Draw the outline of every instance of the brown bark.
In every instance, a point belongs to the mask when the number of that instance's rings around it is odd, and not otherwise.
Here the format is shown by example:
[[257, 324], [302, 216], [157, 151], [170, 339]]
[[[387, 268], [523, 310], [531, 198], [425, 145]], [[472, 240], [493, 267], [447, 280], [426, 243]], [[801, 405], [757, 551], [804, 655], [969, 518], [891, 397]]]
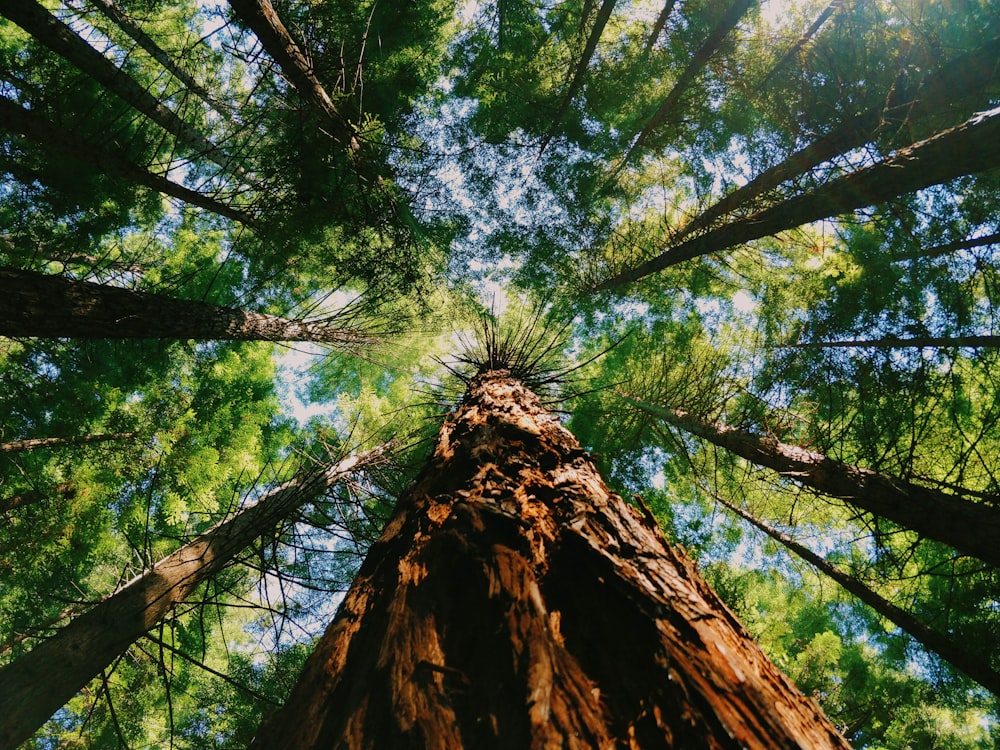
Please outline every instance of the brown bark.
[[162, 103], [134, 79], [115, 65], [35, 0], [0, 0], [0, 13], [30, 34], [39, 42], [103, 85], [117, 96], [169, 132], [198, 155], [210, 159], [225, 170], [230, 170], [230, 161], [219, 148]]
[[99, 434], [65, 437], [54, 437], [34, 438], [11, 441], [0, 443], [0, 453], [16, 453], [51, 447], [76, 446], [116, 440], [132, 439], [138, 436], [137, 433], [111, 433], [109, 434]]
[[678, 263], [706, 254], [723, 252], [735, 246], [789, 229], [872, 205], [962, 176], [986, 171], [1000, 167], [1000, 107], [974, 116], [962, 124], [896, 152], [893, 156], [774, 206], [677, 244], [651, 259], [602, 282], [595, 287], [595, 291], [617, 288]]
[[267, 493], [260, 501], [217, 525], [168, 556], [81, 615], [27, 653], [0, 669], [0, 750], [11, 750], [32, 735], [48, 718], [195, 589], [226, 566], [256, 538], [270, 531], [284, 518], [381, 452], [375, 450], [305, 473]]
[[755, 464], [772, 469], [791, 480], [830, 496], [843, 499], [853, 506], [890, 520], [921, 535], [952, 547], [959, 552], [995, 565], [1000, 565], [1000, 515], [996, 507], [972, 501], [865, 468], [837, 461], [817, 452], [781, 442], [774, 438], [704, 420], [682, 410], [667, 408], [630, 398], [628, 401], [654, 416], [723, 448]]
[[928, 336], [904, 338], [892, 337], [878, 339], [856, 340], [847, 340], [824, 342], [809, 342], [791, 345], [785, 348], [841, 348], [862, 347], [885, 348], [901, 348], [932, 347], [936, 348], [951, 347], [994, 348], [1000, 347], [1000, 336], [990, 335], [960, 335], [947, 337], [934, 337]]
[[887, 104], [872, 108], [848, 119], [809, 145], [797, 151], [780, 163], [766, 170], [746, 184], [738, 188], [701, 213], [678, 231], [675, 241], [708, 227], [724, 216], [749, 203], [788, 180], [806, 173], [824, 162], [871, 142], [885, 126], [897, 125], [900, 118], [925, 117], [935, 112], [952, 110], [961, 102], [982, 93], [995, 83], [1000, 55], [1000, 36], [978, 48], [957, 58], [928, 75], [919, 86], [908, 89], [902, 81], [897, 81], [898, 88], [888, 92], [884, 100]]
[[330, 96], [316, 76], [309, 60], [283, 23], [269, 0], [230, 0], [230, 5], [238, 16], [255, 34], [266, 52], [278, 65], [283, 73], [302, 97], [318, 109], [328, 121], [332, 138], [356, 154], [360, 149], [354, 126], [338, 112]]
[[199, 301], [175, 299], [167, 296], [33, 272], [0, 267], [0, 336], [10, 337], [152, 339], [172, 338], [206, 340], [312, 341], [357, 348], [372, 343], [372, 339], [358, 331], [338, 327], [328, 320], [304, 321], [222, 307]]
[[231, 207], [209, 196], [175, 183], [132, 162], [119, 150], [102, 147], [61, 128], [38, 113], [24, 108], [0, 95], [0, 127], [23, 137], [54, 153], [69, 159], [91, 165], [103, 173], [148, 187], [158, 192], [239, 222], [249, 227], [257, 227], [258, 223], [246, 213]]
[[433, 455], [371, 550], [339, 612], [309, 660], [285, 707], [259, 731], [254, 748], [548, 748], [675, 747], [698, 748], [846, 748], [845, 743], [812, 700], [801, 695], [771, 664], [682, 552], [668, 545], [652, 517], [645, 519], [608, 490], [585, 452], [531, 392], [502, 369], [474, 378], [462, 403], [441, 429]]
[[855, 577], [845, 572], [785, 534], [744, 510], [715, 495], [719, 502], [773, 538], [795, 554], [815, 567], [913, 638], [927, 649], [935, 653], [991, 692], [1000, 695], [1000, 674], [980, 655], [971, 653], [953, 638], [930, 627], [877, 593]]

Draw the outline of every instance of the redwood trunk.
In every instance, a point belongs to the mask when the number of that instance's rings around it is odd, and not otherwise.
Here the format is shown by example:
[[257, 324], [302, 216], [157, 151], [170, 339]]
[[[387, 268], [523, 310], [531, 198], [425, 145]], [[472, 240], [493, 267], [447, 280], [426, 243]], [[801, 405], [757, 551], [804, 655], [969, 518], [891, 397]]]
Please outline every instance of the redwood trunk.
[[716, 496], [718, 501], [835, 581], [845, 589], [909, 635], [929, 650], [934, 652], [981, 685], [1000, 697], [1000, 674], [979, 654], [975, 654], [956, 641], [954, 637], [935, 630], [875, 592], [861, 581], [845, 572], [780, 531], [720, 497]]
[[946, 544], [958, 551], [994, 565], [1000, 565], [1000, 515], [995, 506], [975, 502], [862, 467], [840, 462], [814, 451], [781, 442], [774, 438], [703, 420], [680, 409], [671, 409], [640, 401], [628, 400], [648, 413], [754, 463], [774, 470], [793, 481], [833, 497], [842, 498], [853, 506], [890, 520], [923, 536]]
[[341, 608], [307, 664], [284, 709], [259, 731], [255, 748], [593, 748], [847, 748], [814, 701], [801, 695], [772, 665], [683, 554], [665, 542], [655, 521], [641, 516], [605, 486], [586, 453], [531, 392], [505, 371], [492, 371], [474, 379], [461, 406], [443, 425], [432, 457], [371, 550]]
[[25, 654], [0, 669], [0, 750], [11, 750], [30, 737], [54, 713], [203, 582], [218, 572], [258, 537], [274, 528], [279, 522], [367, 460], [373, 454], [363, 454], [302, 475], [271, 491], [254, 505], [218, 525], [156, 563], [149, 571], [141, 574]]
[[1000, 107], [977, 114], [964, 123], [899, 151], [891, 157], [761, 211], [675, 245], [660, 254], [597, 285], [596, 290], [616, 288], [684, 261], [710, 253], [721, 253], [735, 246], [789, 229], [872, 205], [962, 176], [986, 171], [1000, 167]]
[[75, 446], [118, 440], [132, 439], [138, 437], [138, 433], [111, 433], [66, 437], [55, 437], [33, 438], [5, 442], [0, 444], [0, 453], [13, 453], [30, 451], [42, 448], [56, 447]]
[[328, 321], [304, 321], [222, 307], [199, 301], [177, 299], [161, 295], [38, 273], [0, 267], [0, 336], [17, 337], [54, 337], [134, 339], [160, 339], [309, 341], [360, 347], [372, 339], [352, 330], [336, 327]]

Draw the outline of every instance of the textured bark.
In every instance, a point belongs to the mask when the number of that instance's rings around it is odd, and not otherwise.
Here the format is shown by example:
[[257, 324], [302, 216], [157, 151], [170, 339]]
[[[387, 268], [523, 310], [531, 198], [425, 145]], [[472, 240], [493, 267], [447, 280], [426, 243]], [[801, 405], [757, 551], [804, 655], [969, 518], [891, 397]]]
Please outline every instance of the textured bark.
[[103, 85], [117, 96], [169, 132], [198, 155], [210, 159], [224, 169], [230, 169], [229, 161], [217, 146], [213, 144], [193, 127], [184, 121], [130, 76], [115, 65], [35, 0], [0, 0], [0, 13], [29, 33], [39, 42]]
[[267, 493], [260, 501], [216, 526], [168, 556], [81, 615], [27, 653], [0, 669], [0, 750], [11, 750], [27, 739], [63, 705], [202, 583], [225, 567], [256, 538], [270, 531], [284, 518], [375, 456], [370, 453], [355, 456], [318, 470], [311, 470]]
[[905, 338], [889, 337], [879, 339], [834, 341], [826, 342], [808, 342], [791, 345], [785, 348], [841, 348], [864, 347], [880, 348], [949, 347], [972, 347], [995, 348], [1000, 347], [1000, 336], [990, 335], [961, 335], [946, 337], [933, 337], [929, 336]]
[[972, 501], [865, 468], [833, 460], [820, 453], [781, 442], [774, 438], [703, 420], [682, 410], [666, 408], [638, 400], [627, 399], [650, 414], [761, 466], [770, 468], [793, 481], [828, 495], [846, 500], [853, 506], [890, 520], [923, 536], [949, 545], [958, 551], [994, 565], [1000, 565], [1000, 513], [995, 506]]
[[981, 685], [995, 694], [1000, 695], [1000, 674], [979, 654], [971, 653], [953, 638], [935, 630], [875, 592], [861, 581], [840, 569], [795, 540], [744, 510], [715, 495], [719, 502], [770, 536], [795, 554], [815, 567], [913, 638], [929, 650], [934, 652]]
[[57, 155], [95, 167], [100, 172], [148, 187], [155, 191], [228, 218], [250, 227], [259, 226], [252, 217], [209, 196], [175, 183], [132, 162], [119, 150], [99, 146], [59, 127], [35, 111], [26, 109], [4, 97], [0, 97], [0, 127], [17, 134]]
[[735, 246], [789, 229], [872, 205], [962, 176], [986, 171], [1000, 167], [1000, 107], [974, 116], [962, 124], [899, 151], [875, 165], [857, 171], [745, 218], [725, 225], [671, 247], [662, 253], [597, 285], [595, 291], [619, 287], [676, 264], [709, 253], [720, 253]]
[[[1000, 37], [959, 57], [926, 76], [920, 85], [910, 90], [900, 81], [886, 96], [885, 103], [847, 119], [822, 137], [770, 168], [712, 205], [679, 230], [675, 241], [708, 227], [724, 216], [746, 205], [785, 182], [806, 173], [825, 162], [871, 142], [886, 127], [898, 128], [900, 120], [924, 117], [937, 112], [947, 112], [956, 108], [962, 101], [979, 96], [996, 82], [1000, 55]], [[827, 10], [841, 1], [835, 0]]]
[[285, 707], [258, 733], [254, 748], [558, 748], [846, 748], [846, 744], [812, 701], [802, 695], [775, 669], [681, 551], [668, 546], [651, 515], [644, 518], [605, 486], [586, 453], [531, 392], [502, 370], [476, 377], [458, 409], [443, 425], [432, 457], [371, 550], [339, 612], [309, 660]]
[[50, 337], [137, 339], [159, 339], [309, 341], [354, 347], [371, 343], [371, 338], [351, 329], [338, 328], [329, 321], [304, 321], [222, 307], [199, 301], [177, 299], [161, 295], [38, 273], [0, 267], [0, 336], [17, 337]]
[[14, 453], [35, 450], [40, 448], [74, 446], [117, 440], [123, 440], [136, 438], [138, 433], [111, 433], [66, 437], [55, 437], [33, 438], [0, 443], [0, 453]]
[[353, 125], [338, 112], [330, 96], [313, 72], [311, 63], [282, 22], [269, 0], [230, 0], [230, 5], [239, 17], [255, 34], [266, 52], [278, 65], [283, 73], [303, 98], [313, 104], [327, 119], [331, 129], [331, 137], [355, 153], [361, 149]]

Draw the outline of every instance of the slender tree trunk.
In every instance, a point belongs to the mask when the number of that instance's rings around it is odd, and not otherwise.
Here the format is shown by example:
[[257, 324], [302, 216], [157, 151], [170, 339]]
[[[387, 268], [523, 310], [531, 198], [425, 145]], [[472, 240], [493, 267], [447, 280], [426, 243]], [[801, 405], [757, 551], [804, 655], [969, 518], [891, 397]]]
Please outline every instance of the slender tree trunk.
[[762, 81], [757, 86], [758, 90], [763, 89], [771, 79], [797, 56], [813, 38], [830, 18], [850, 0], [832, 0], [824, 9], [809, 27], [778, 61], [771, 69]]
[[552, 126], [542, 143], [540, 153], [544, 151], [569, 108], [573, 100], [582, 88], [590, 63], [605, 28], [613, 12], [617, 0], [603, 0], [603, 1], [575, 70], [574, 75], [558, 109], [552, 118]]
[[704, 43], [694, 54], [688, 64], [678, 77], [669, 93], [656, 110], [620, 162], [620, 167], [628, 163], [635, 152], [644, 146], [651, 134], [665, 122], [676, 110], [681, 97], [702, 71], [728, 35], [752, 7], [756, 4], [757, 0], [734, 0], [730, 8], [716, 26], [712, 29]]
[[657, 41], [662, 33], [668, 19], [676, 4], [676, 0], [666, 0], [652, 28], [647, 40], [644, 51], [647, 56], [651, 53]]
[[14, 453], [35, 450], [41, 448], [75, 446], [117, 440], [132, 439], [138, 437], [138, 433], [110, 433], [65, 437], [55, 437], [33, 438], [0, 443], [0, 453]]
[[34, 489], [0, 498], [0, 513], [4, 513], [18, 508], [27, 505], [39, 502], [52, 495], [59, 495], [68, 500], [76, 495], [76, 486], [72, 483], [66, 482], [54, 485], [46, 489]]
[[680, 409], [666, 408], [628, 397], [629, 402], [651, 415], [723, 448], [755, 464], [773, 469], [789, 479], [833, 497], [844, 499], [851, 505], [890, 520], [923, 536], [949, 545], [958, 551], [994, 565], [1000, 565], [1000, 515], [996, 507], [972, 501], [865, 468], [840, 462], [814, 451], [783, 443], [774, 438], [703, 420]]
[[149, 339], [308, 341], [353, 347], [363, 346], [372, 343], [372, 338], [358, 331], [337, 327], [332, 320], [304, 321], [223, 307], [195, 300], [183, 300], [161, 295], [26, 271], [0, 267], [0, 335], [9, 337]]
[[901, 118], [923, 117], [935, 112], [953, 110], [958, 102], [984, 92], [995, 80], [1000, 54], [1000, 36], [977, 49], [958, 57], [927, 76], [919, 87], [907, 88], [901, 80], [897, 82], [898, 88], [888, 93], [884, 104], [865, 111], [847, 120], [809, 145], [797, 151], [780, 163], [766, 170], [746, 184], [738, 188], [701, 213], [678, 231], [675, 241], [708, 227], [724, 216], [749, 203], [785, 182], [808, 172], [824, 162], [871, 142], [882, 127]]
[[645, 519], [607, 489], [585, 452], [531, 392], [502, 369], [474, 378], [460, 407], [443, 425], [432, 457], [371, 550], [339, 612], [309, 660], [284, 709], [260, 730], [253, 748], [557, 748], [846, 748], [845, 743], [812, 700], [802, 696], [772, 665], [682, 552], [669, 546], [651, 516]]
[[124, 101], [169, 132], [198, 155], [213, 161], [225, 170], [230, 171], [230, 161], [219, 148], [163, 104], [145, 88], [124, 72], [35, 0], [0, 0], [0, 13], [29, 33], [39, 42], [99, 82]]
[[716, 495], [712, 495], [723, 505], [761, 530], [807, 562], [815, 567], [913, 638], [929, 650], [934, 652], [988, 690], [1000, 697], [1000, 675], [982, 656], [970, 652], [953, 638], [935, 630], [884, 598], [855, 577], [843, 571], [823, 558], [745, 510]]
[[670, 247], [659, 255], [598, 284], [595, 291], [617, 288], [678, 263], [706, 254], [723, 252], [735, 246], [789, 229], [872, 205], [962, 176], [986, 171], [1000, 167], [1000, 107], [971, 117], [964, 123], [897, 152], [891, 157], [745, 218], [725, 225]]
[[206, 88], [197, 81], [185, 70], [164, 50], [131, 18], [111, 0], [87, 0], [93, 5], [110, 21], [121, 30], [189, 90], [211, 106], [215, 107], [215, 100]]
[[269, 0], [230, 0], [230, 5], [239, 18], [254, 32], [266, 52], [278, 65], [283, 73], [303, 98], [313, 104], [328, 120], [333, 138], [354, 153], [359, 152], [361, 147], [352, 124], [338, 112], [330, 96], [316, 76], [309, 60], [283, 23]]
[[1000, 243], [1000, 232], [947, 243], [929, 248], [903, 253], [895, 253], [892, 260], [896, 261], [935, 257], [950, 254], [962, 250], [996, 244]]
[[935, 337], [928, 336], [907, 338], [889, 337], [879, 339], [859, 340], [847, 340], [824, 342], [808, 342], [791, 345], [782, 348], [843, 348], [860, 347], [883, 348], [962, 347], [987, 348], [995, 348], [1000, 347], [1000, 336], [990, 335], [969, 335], [967, 336]]
[[96, 145], [56, 125], [35, 111], [26, 109], [4, 97], [0, 97], [0, 127], [17, 134], [60, 156], [91, 165], [103, 173], [145, 186], [155, 191], [228, 218], [250, 227], [259, 227], [258, 223], [250, 216], [211, 197], [173, 182], [130, 161], [121, 151]]
[[149, 571], [141, 574], [26, 653], [0, 669], [0, 750], [11, 750], [30, 737], [55, 712], [202, 583], [220, 571], [257, 538], [271, 531], [280, 521], [380, 453], [376, 451], [348, 458], [318, 470], [311, 470], [267, 493], [260, 501], [213, 528], [156, 563]]

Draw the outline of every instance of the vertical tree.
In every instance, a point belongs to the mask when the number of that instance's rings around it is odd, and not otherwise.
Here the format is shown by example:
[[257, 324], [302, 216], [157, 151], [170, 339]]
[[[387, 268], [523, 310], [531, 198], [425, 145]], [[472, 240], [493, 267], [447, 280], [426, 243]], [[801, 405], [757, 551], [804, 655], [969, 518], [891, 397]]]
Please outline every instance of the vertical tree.
[[[847, 747], [813, 702], [798, 693], [764, 656], [683, 553], [666, 544], [654, 520], [642, 517], [607, 489], [584, 450], [524, 383], [505, 369], [488, 369], [472, 379], [462, 403], [441, 429], [432, 457], [371, 550], [342, 607], [315, 650], [284, 709], [258, 734], [256, 748], [299, 748], [387, 746], [468, 747], [544, 746], [603, 747], [621, 743], [645, 747]], [[504, 363], [490, 356], [489, 367]]]
[[257, 538], [274, 528], [281, 520], [384, 452], [378, 449], [307, 471], [274, 489], [230, 519], [223, 521], [166, 557], [79, 616], [28, 652], [0, 669], [0, 681], [5, 686], [0, 701], [0, 749], [11, 750], [27, 738], [61, 706], [209, 578], [217, 574]]

